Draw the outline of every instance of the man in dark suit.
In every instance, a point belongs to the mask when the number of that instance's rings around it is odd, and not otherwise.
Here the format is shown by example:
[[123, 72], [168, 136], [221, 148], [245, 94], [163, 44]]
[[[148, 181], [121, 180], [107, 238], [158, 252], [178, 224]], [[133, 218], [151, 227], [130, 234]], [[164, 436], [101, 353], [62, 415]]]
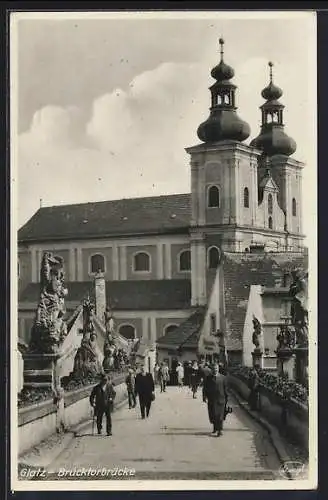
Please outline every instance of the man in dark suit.
[[106, 428], [107, 436], [112, 436], [112, 423], [111, 414], [113, 410], [114, 401], [116, 394], [114, 387], [111, 381], [109, 376], [103, 375], [99, 384], [94, 387], [91, 393], [90, 398], [90, 405], [94, 408], [95, 414], [97, 421], [97, 426], [98, 434], [101, 434], [102, 428], [103, 415], [105, 414], [106, 418]]
[[154, 381], [151, 373], [146, 373], [143, 365], [137, 375], [135, 381], [135, 392], [137, 396], [138, 394], [142, 420], [145, 419], [145, 412], [148, 418], [150, 412], [151, 404], [154, 398], [154, 389], [155, 391]]
[[206, 363], [202, 366], [201, 372], [202, 386], [202, 397], [204, 402], [206, 402], [205, 393], [205, 389], [207, 377], [212, 374], [212, 370], [211, 370], [208, 362], [204, 362]]
[[209, 419], [213, 426], [213, 434], [216, 436], [221, 436], [222, 432], [225, 408], [227, 402], [228, 396], [226, 377], [221, 372], [220, 374], [218, 364], [214, 364], [212, 375], [207, 376], [205, 383], [204, 392], [205, 401], [207, 401]]

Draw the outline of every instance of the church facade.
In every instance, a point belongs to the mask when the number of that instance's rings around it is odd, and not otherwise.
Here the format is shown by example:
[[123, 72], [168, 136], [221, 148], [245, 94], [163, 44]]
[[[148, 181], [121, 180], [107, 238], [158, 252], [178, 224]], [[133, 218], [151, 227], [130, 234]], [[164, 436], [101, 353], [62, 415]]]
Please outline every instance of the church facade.
[[[250, 136], [250, 126], [237, 115], [236, 100], [237, 87], [231, 82], [235, 71], [224, 62], [223, 43], [221, 38], [221, 61], [211, 72], [214, 82], [210, 89], [211, 99], [210, 115], [197, 129], [200, 144], [185, 149], [190, 156], [191, 193], [78, 204], [40, 208], [18, 232], [19, 304], [19, 336], [22, 341], [28, 342], [39, 293], [39, 270], [43, 253], [48, 250], [63, 257], [68, 291], [67, 308], [72, 311], [91, 290], [95, 274], [101, 270], [105, 276], [107, 301], [112, 309], [118, 331], [129, 338], [137, 337], [159, 345], [165, 359], [178, 356], [196, 357], [202, 337], [218, 328], [224, 332], [228, 340], [228, 351], [242, 352], [243, 325], [234, 329], [227, 316], [234, 316], [234, 297], [227, 295], [227, 284], [242, 280], [232, 262], [242, 261], [244, 274], [247, 266], [250, 274], [244, 286], [267, 284], [296, 265], [306, 266], [302, 230], [302, 198], [301, 189], [303, 164], [290, 156], [296, 151], [296, 143], [284, 133], [283, 104], [279, 101], [283, 91], [274, 84], [271, 62], [269, 84], [262, 92], [264, 102], [261, 107], [262, 126], [258, 136], [248, 145], [244, 143]], [[255, 278], [264, 261], [266, 269]]]

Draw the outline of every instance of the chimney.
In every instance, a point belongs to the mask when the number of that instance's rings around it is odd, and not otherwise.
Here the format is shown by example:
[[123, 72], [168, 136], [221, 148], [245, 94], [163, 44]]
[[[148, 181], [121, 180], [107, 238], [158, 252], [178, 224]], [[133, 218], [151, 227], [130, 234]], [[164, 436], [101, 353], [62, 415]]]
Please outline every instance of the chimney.
[[100, 270], [95, 276], [94, 280], [95, 284], [95, 292], [96, 312], [96, 316], [97, 316], [99, 320], [103, 322], [104, 318], [104, 315], [106, 307], [106, 290], [104, 274]]

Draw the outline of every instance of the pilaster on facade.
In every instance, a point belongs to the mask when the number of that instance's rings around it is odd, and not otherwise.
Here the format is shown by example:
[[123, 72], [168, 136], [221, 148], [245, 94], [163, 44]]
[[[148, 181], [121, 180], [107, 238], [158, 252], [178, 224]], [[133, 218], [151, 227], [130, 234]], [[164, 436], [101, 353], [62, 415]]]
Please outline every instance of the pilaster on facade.
[[36, 249], [33, 247], [32, 246], [31, 253], [31, 279], [32, 283], [36, 283], [38, 281], [37, 279], [38, 269], [37, 260], [37, 256]]
[[165, 246], [165, 271], [166, 279], [171, 279], [172, 277], [172, 260], [171, 249], [171, 245], [170, 243], [166, 243]]
[[77, 265], [77, 281], [83, 281], [83, 264], [82, 255], [82, 251], [81, 247], [77, 247], [76, 251]]
[[154, 344], [156, 342], [157, 336], [157, 329], [156, 318], [155, 316], [151, 316], [153, 317], [149, 318], [150, 326], [150, 333], [149, 337], [151, 344]]
[[120, 246], [119, 248], [119, 252], [120, 272], [120, 280], [127, 280], [127, 251], [126, 246]]
[[206, 221], [206, 188], [205, 190], [206, 182], [206, 172], [205, 167], [204, 165], [200, 165], [198, 173], [198, 187], [197, 191], [198, 205], [198, 225], [205, 225]]
[[250, 197], [251, 219], [251, 225], [255, 225], [257, 221], [256, 212], [257, 214], [258, 200], [258, 181], [257, 168], [257, 164], [253, 162], [251, 162], [251, 176]]
[[191, 212], [191, 225], [197, 225], [199, 214], [199, 207], [198, 186], [199, 182], [198, 175], [199, 162], [194, 160], [191, 160], [190, 164], [191, 168], [191, 199], [192, 203]]
[[192, 267], [191, 278], [192, 298], [191, 305], [193, 306], [206, 304], [206, 265], [207, 261], [205, 240], [203, 232], [198, 231], [196, 232], [191, 232], [191, 261]]
[[75, 250], [73, 246], [70, 246], [69, 249], [69, 280], [72, 281], [76, 281], [76, 276], [75, 267], [76, 269], [75, 262]]
[[147, 340], [149, 339], [149, 333], [148, 325], [149, 327], [148, 315], [147, 317], [146, 315], [142, 317], [142, 335], [138, 336], [140, 337]]
[[160, 241], [158, 244], [157, 242], [157, 279], [163, 279], [164, 277], [163, 255], [163, 245]]
[[118, 279], [119, 281], [119, 264], [120, 266], [119, 259], [119, 254], [118, 245], [114, 242], [112, 245], [112, 262], [113, 276], [113, 280], [117, 281]]

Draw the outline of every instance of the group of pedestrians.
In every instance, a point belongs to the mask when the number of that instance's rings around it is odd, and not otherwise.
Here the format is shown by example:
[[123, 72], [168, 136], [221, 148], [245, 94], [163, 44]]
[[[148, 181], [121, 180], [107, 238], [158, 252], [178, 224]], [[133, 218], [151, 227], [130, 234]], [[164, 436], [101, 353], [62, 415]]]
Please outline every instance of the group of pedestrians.
[[[180, 362], [176, 369], [178, 384], [181, 388], [185, 384], [192, 391], [192, 397], [196, 398], [198, 387], [202, 386], [202, 400], [207, 404], [209, 421], [213, 426], [212, 435], [221, 436], [224, 422], [226, 415], [229, 411], [227, 384], [223, 366], [216, 363], [211, 366], [207, 363], [199, 365], [195, 362], [185, 370]], [[155, 399], [155, 381], [159, 384], [161, 392], [166, 392], [166, 386], [170, 376], [168, 365], [164, 362], [155, 367], [155, 380], [151, 373], [146, 373], [144, 366], [141, 366], [137, 373], [131, 367], [125, 379], [128, 396], [129, 409], [135, 408], [138, 400], [142, 420], [149, 417], [152, 403]], [[113, 410], [116, 391], [109, 375], [102, 375], [100, 383], [93, 388], [90, 397], [90, 403], [94, 410], [94, 416], [96, 420], [98, 434], [102, 434], [102, 425], [104, 414], [106, 418], [106, 430], [107, 436], [112, 436], [112, 423], [111, 414]]]

